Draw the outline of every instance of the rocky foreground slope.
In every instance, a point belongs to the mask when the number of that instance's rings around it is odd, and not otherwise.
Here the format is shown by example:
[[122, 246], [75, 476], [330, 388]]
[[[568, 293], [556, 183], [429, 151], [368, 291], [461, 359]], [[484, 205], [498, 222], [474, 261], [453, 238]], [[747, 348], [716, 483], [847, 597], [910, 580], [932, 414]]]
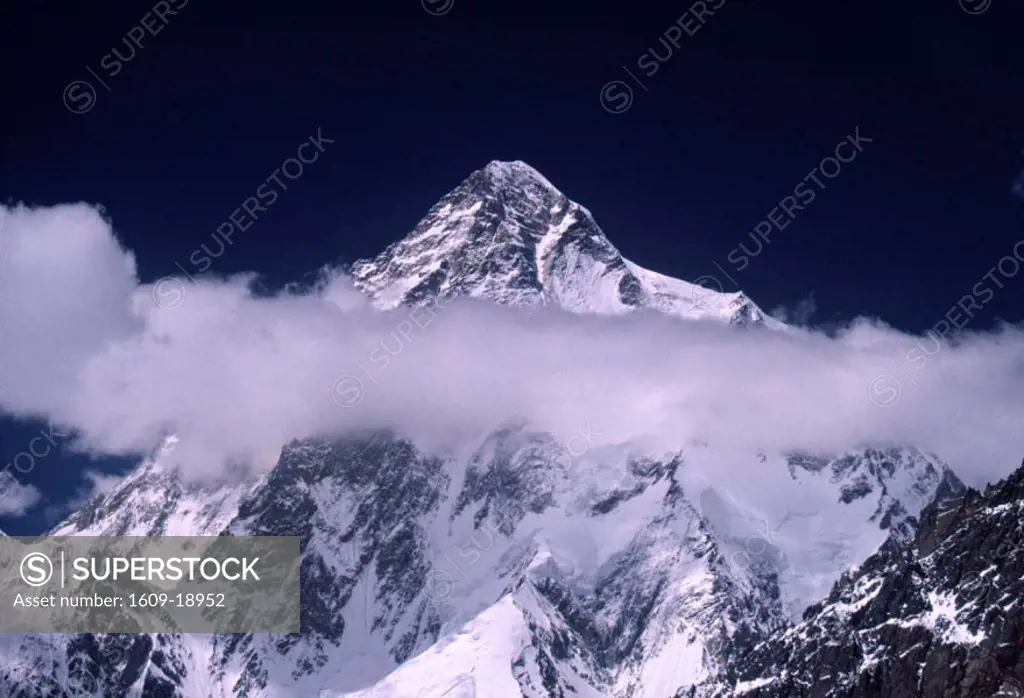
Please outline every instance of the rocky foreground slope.
[[930, 505], [923, 511], [916, 535], [904, 545], [887, 547], [839, 580], [827, 598], [805, 610], [802, 622], [778, 631], [736, 659], [718, 680], [679, 692], [677, 698], [699, 696], [762, 698], [866, 698], [883, 696], [897, 698], [1019, 698], [1024, 696], [1024, 463], [1012, 476], [982, 492], [967, 489], [960, 496]]

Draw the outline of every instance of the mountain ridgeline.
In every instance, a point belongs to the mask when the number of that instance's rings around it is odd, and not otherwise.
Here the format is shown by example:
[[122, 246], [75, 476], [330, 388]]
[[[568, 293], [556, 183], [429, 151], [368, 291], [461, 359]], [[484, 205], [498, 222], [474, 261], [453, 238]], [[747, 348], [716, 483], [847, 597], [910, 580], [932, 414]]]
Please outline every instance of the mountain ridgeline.
[[[202, 486], [182, 481], [176, 470], [176, 436], [115, 488], [95, 498], [52, 530], [60, 535], [293, 535], [302, 537], [301, 633], [293, 635], [33, 635], [0, 638], [0, 697], [23, 698], [102, 696], [144, 698], [328, 698], [650, 698], [732, 696], [1021, 696], [1024, 470], [982, 493], [967, 489], [938, 457], [910, 446], [858, 446], [841, 453], [751, 453], [748, 465], [763, 474], [756, 487], [726, 476], [715, 450], [695, 444], [655, 454], [630, 441], [587, 449], [566, 464], [564, 442], [513, 415], [500, 428], [470, 437], [458, 452], [430, 453], [398, 432], [373, 432], [285, 443], [276, 466], [257, 482]], [[622, 256], [587, 211], [523, 162], [492, 162], [440, 199], [406, 237], [351, 268], [357, 287], [381, 310], [463, 296], [511, 306], [555, 305], [573, 313], [624, 314], [639, 309], [736, 326], [736, 331], [785, 332], [790, 328], [769, 317], [742, 293], [723, 293], [643, 269]]]

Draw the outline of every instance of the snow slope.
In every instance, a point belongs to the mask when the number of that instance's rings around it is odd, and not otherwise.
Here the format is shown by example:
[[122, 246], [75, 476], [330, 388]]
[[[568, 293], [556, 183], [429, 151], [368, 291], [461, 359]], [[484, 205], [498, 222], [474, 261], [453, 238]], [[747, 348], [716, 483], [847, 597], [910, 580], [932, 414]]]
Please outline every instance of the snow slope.
[[643, 307], [687, 318], [713, 318], [737, 324], [757, 324], [779, 329], [785, 327], [765, 314], [741, 292], [724, 293], [652, 272], [624, 259], [584, 207], [570, 200], [525, 162], [493, 162], [472, 174], [437, 203], [409, 234], [373, 259], [358, 262], [351, 268], [358, 285], [383, 309], [422, 302], [431, 297], [467, 296], [513, 305], [554, 304], [577, 313], [619, 314]]
[[[9, 636], [0, 640], [0, 696], [40, 698], [74, 682], [121, 697], [202, 696], [264, 698], [303, 696], [556, 696], [653, 698], [717, 680], [730, 663], [797, 617], [844, 573], [883, 546], [913, 537], [921, 509], [933, 499], [954, 496], [963, 486], [936, 457], [908, 448], [857, 448], [843, 454], [750, 453], [725, 455], [700, 444], [656, 454], [631, 441], [571, 454], [555, 437], [509, 415], [510, 421], [450, 452], [436, 453], [393, 433], [363, 434], [285, 444], [275, 467], [257, 482], [185, 485], [177, 475], [174, 438], [130, 477], [55, 527], [53, 533], [83, 535], [300, 535], [303, 541], [301, 634], [292, 636]], [[438, 202], [408, 236], [352, 269], [358, 285], [380, 309], [462, 295], [513, 305], [557, 304], [576, 313], [619, 314], [641, 309], [787, 332], [741, 293], [723, 294], [649, 271], [623, 258], [583, 207], [570, 200], [523, 162], [495, 162], [476, 172]]]

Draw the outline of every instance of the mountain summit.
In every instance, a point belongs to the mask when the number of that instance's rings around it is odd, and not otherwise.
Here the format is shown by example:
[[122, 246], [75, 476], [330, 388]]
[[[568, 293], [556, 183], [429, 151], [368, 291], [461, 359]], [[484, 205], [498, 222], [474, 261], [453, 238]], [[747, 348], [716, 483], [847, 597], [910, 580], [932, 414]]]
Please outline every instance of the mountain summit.
[[[673, 444], [666, 453], [632, 440], [577, 448], [538, 425], [513, 417], [489, 433], [469, 434], [454, 448], [438, 449], [395, 432], [337, 434], [285, 443], [275, 467], [257, 481], [202, 485], [182, 481], [177, 437], [172, 437], [132, 474], [53, 528], [50, 534], [98, 536], [299, 536], [302, 540], [300, 633], [289, 635], [61, 634], [0, 637], [0, 697], [320, 698], [634, 698], [768, 696], [879, 696], [878, 692], [829, 691], [831, 676], [842, 670], [842, 686], [855, 686], [895, 666], [903, 677], [887, 695], [951, 695], [901, 690], [914, 682], [902, 657], [922, 658], [916, 626], [949, 609], [947, 580], [927, 578], [927, 566], [955, 569], [957, 561], [992, 545], [966, 537], [935, 565], [927, 558], [935, 501], [976, 499], [938, 457], [909, 447], [853, 447], [844, 453], [722, 452], [710, 441]], [[549, 303], [577, 313], [619, 314], [641, 309], [743, 325], [785, 326], [765, 316], [741, 294], [722, 294], [645, 270], [624, 259], [585, 210], [523, 162], [495, 162], [474, 173], [436, 204], [409, 236], [353, 269], [358, 284], [379, 308], [414, 305], [438, 296], [468, 296], [521, 307]], [[1019, 548], [1018, 499], [1000, 496], [963, 519], [963, 531], [982, 530], [995, 515]], [[878, 552], [897, 580], [926, 579], [915, 597], [893, 592], [879, 575], [851, 577], [849, 573]], [[1019, 644], [1019, 637], [980, 617], [981, 605], [962, 618], [972, 639], [982, 626], [994, 641]], [[946, 656], [1002, 666], [1020, 658], [998, 649], [926, 656], [941, 664]], [[865, 632], [891, 642], [886, 665], [858, 644]], [[891, 628], [880, 622], [890, 607], [908, 624]], [[851, 623], [836, 624], [828, 613], [850, 614]], [[977, 564], [971, 570], [988, 577], [1000, 572]], [[824, 664], [833, 674], [810, 687]], [[861, 603], [871, 603], [869, 616], [854, 618]], [[874, 602], [863, 594], [884, 587]]]
[[390, 246], [374, 259], [357, 262], [352, 269], [357, 285], [382, 309], [421, 303], [430, 297], [468, 296], [510, 305], [551, 304], [576, 313], [621, 314], [641, 307], [687, 318], [713, 318], [739, 325], [783, 326], [765, 314], [741, 292], [722, 293], [645, 269], [625, 259], [600, 229], [589, 210], [568, 198], [539, 172], [522, 161], [494, 161], [476, 171], [434, 205], [408, 236]]

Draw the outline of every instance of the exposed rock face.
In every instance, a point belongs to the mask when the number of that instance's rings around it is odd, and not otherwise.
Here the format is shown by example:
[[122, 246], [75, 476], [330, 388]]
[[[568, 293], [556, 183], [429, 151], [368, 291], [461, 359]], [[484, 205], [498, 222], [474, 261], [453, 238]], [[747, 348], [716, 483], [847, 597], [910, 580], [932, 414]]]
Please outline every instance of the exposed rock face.
[[[101, 685], [109, 696], [295, 696], [368, 687], [358, 696], [405, 695], [409, 685], [435, 681], [437, 696], [471, 680], [482, 693], [481, 672], [506, 677], [524, 695], [657, 696], [722, 678], [762, 650], [759, 643], [787, 625], [793, 593], [785, 582], [792, 569], [832, 569], [766, 538], [757, 552], [729, 518], [738, 515], [728, 489], [688, 492], [682, 481], [689, 466], [684, 456], [659, 459], [627, 450], [603, 450], [566, 463], [564, 446], [545, 433], [516, 422], [486, 437], [462, 460], [425, 454], [391, 433], [327, 442], [295, 442], [284, 449], [277, 467], [254, 485], [201, 489], [183, 486], [172, 471], [173, 444], [129, 479], [56, 529], [85, 534], [162, 531], [216, 535], [300, 535], [303, 541], [301, 634], [286, 636], [105, 635], [6, 637], [2, 644], [0, 694], [29, 698], [53, 695], [54, 686]], [[911, 450], [869, 451], [832, 458], [752, 459], [785, 480], [828, 482], [831, 494], [815, 511], [801, 512], [812, 531], [824, 510], [879, 540], [916, 530], [918, 509], [946, 488], [961, 489], [954, 476], [934, 459]]]
[[726, 677], [680, 692], [678, 696], [743, 696], [751, 698], [865, 698], [883, 696], [915, 698], [980, 698], [1024, 696], [1024, 465], [1010, 477], [982, 493], [969, 489], [956, 498], [934, 503], [924, 510], [915, 536], [901, 545], [888, 546], [867, 560], [857, 571], [843, 575], [825, 600], [806, 609], [802, 622], [779, 631], [741, 656], [729, 669]]
[[765, 325], [780, 329], [782, 324], [767, 316], [741, 292], [724, 293], [652, 272], [625, 259], [607, 238], [586, 208], [568, 199], [538, 172], [523, 162], [494, 162], [475, 172], [433, 206], [408, 236], [392, 245], [374, 259], [357, 262], [352, 269], [358, 287], [370, 295], [381, 308], [420, 304], [439, 297], [465, 296], [512, 305], [554, 304], [572, 312], [614, 314], [645, 308], [689, 318], [705, 317], [719, 319], [739, 325]]
[[[97, 498], [51, 531], [63, 535], [296, 535], [302, 537], [301, 633], [293, 635], [60, 635], [0, 637], [0, 698], [116, 698], [469, 697], [660, 698], [677, 695], [928, 695], [973, 696], [1019, 673], [1020, 622], [1018, 614], [1020, 567], [1020, 481], [1016, 494], [970, 493], [937, 457], [908, 447], [861, 448], [838, 454], [751, 453], [746, 467], [757, 470], [756, 486], [721, 475], [721, 457], [701, 446], [653, 454], [630, 442], [576, 451], [533, 425], [511, 420], [491, 433], [471, 436], [456, 452], [428, 452], [398, 433], [352, 434], [329, 440], [308, 439], [284, 445], [277, 465], [258, 481], [205, 487], [182, 483], [175, 470], [174, 439], [119, 486]], [[642, 309], [772, 331], [789, 331], [740, 294], [725, 294], [650, 272], [623, 258], [586, 211], [524, 163], [492, 162], [439, 201], [407, 237], [352, 270], [358, 285], [380, 309], [462, 295], [513, 306], [556, 305], [576, 313], [620, 314]], [[925, 686], [969, 686], [974, 693], [923, 693]], [[933, 502], [954, 499], [941, 518]], [[874, 554], [855, 575], [839, 576]], [[921, 665], [928, 680], [912, 677]]]

